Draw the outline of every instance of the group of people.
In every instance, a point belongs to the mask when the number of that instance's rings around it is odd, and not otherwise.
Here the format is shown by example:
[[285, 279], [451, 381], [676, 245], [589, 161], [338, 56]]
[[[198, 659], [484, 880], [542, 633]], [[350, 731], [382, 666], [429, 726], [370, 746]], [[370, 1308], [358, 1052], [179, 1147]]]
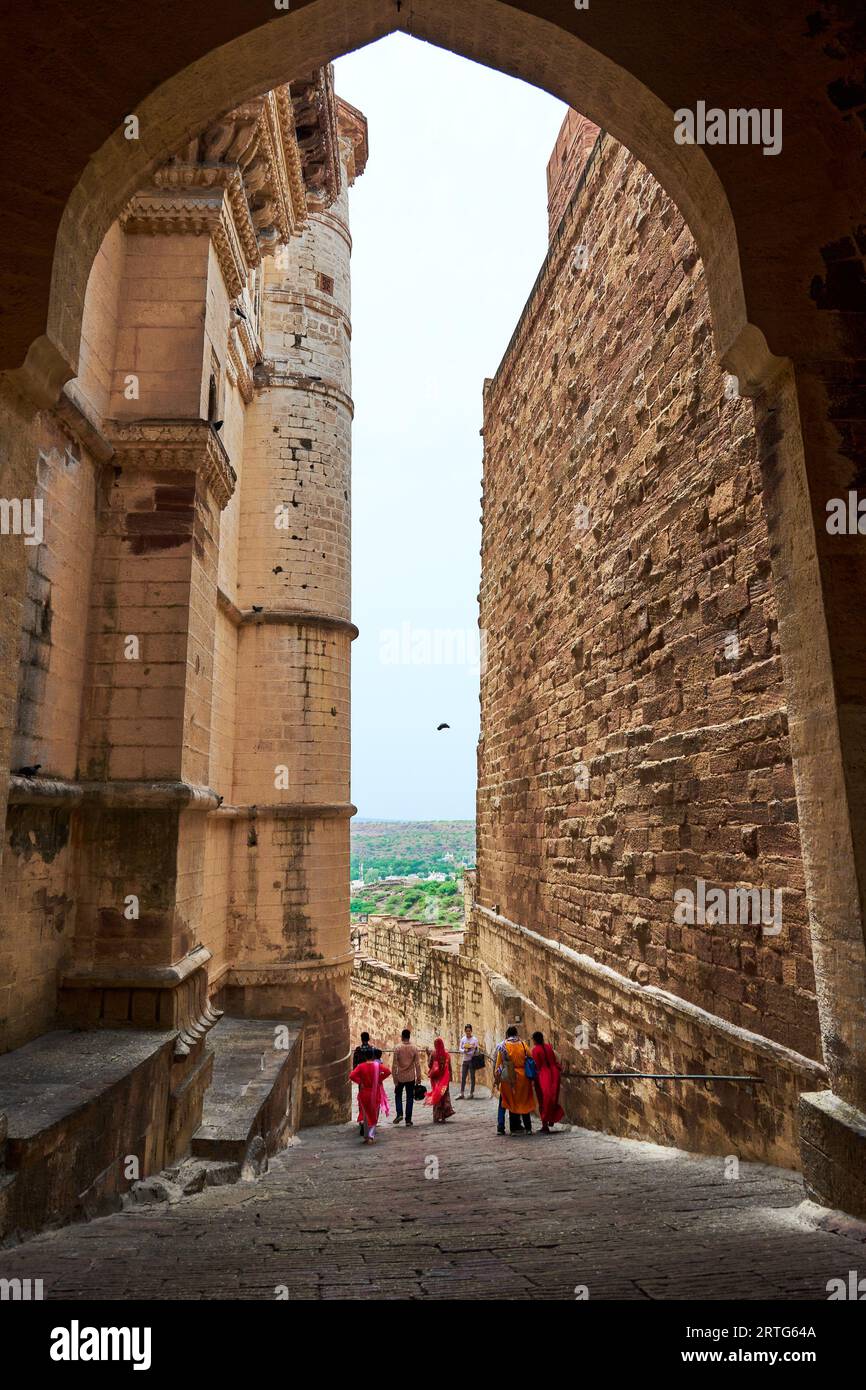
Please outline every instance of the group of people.
[[[393, 1069], [383, 1064], [382, 1050], [371, 1045], [369, 1033], [362, 1032], [360, 1045], [354, 1049], [350, 1080], [358, 1086], [358, 1131], [365, 1144], [374, 1144], [380, 1113], [391, 1113], [383, 1082], [392, 1077], [396, 1112], [392, 1123], [412, 1127], [415, 1099], [432, 1108], [433, 1123], [443, 1123], [455, 1114], [450, 1093], [452, 1070], [450, 1056], [443, 1039], [437, 1036], [432, 1049], [425, 1050], [429, 1090], [423, 1085], [421, 1053], [411, 1040], [411, 1031], [406, 1027], [393, 1054]], [[541, 1133], [551, 1133], [551, 1127], [565, 1117], [559, 1102], [561, 1067], [555, 1053], [541, 1032], [533, 1032], [531, 1051], [520, 1037], [516, 1026], [511, 1026], [495, 1051], [492, 1061], [494, 1089], [499, 1091], [497, 1134], [506, 1135], [506, 1114], [511, 1134], [532, 1134], [532, 1113], [537, 1111], [541, 1122]], [[465, 1100], [467, 1081], [470, 1087], [468, 1099], [474, 1099], [476, 1074], [486, 1063], [471, 1025], [467, 1024], [460, 1042], [461, 1073], [458, 1100]]]
[[410, 1029], [403, 1029], [400, 1043], [393, 1053], [393, 1070], [382, 1062], [382, 1049], [372, 1047], [368, 1032], [362, 1032], [360, 1045], [354, 1050], [350, 1080], [358, 1086], [358, 1117], [359, 1133], [367, 1145], [375, 1142], [379, 1115], [384, 1110], [386, 1116], [391, 1112], [383, 1082], [389, 1077], [393, 1078], [396, 1114], [392, 1123], [413, 1126], [413, 1108], [416, 1099], [423, 1099], [425, 1104], [432, 1106], [434, 1123], [442, 1123], [455, 1113], [450, 1098], [451, 1063], [443, 1038], [437, 1038], [426, 1056], [429, 1091], [422, 1083], [422, 1067], [420, 1050], [412, 1043]]

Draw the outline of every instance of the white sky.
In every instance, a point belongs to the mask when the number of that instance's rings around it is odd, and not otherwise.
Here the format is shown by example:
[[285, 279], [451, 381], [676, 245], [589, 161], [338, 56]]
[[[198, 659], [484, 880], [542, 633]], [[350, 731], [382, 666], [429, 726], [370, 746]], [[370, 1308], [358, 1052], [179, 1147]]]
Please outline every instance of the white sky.
[[353, 645], [353, 797], [360, 819], [474, 819], [478, 725], [477, 604], [479, 577], [482, 390], [484, 378], [494, 374], [547, 250], [546, 165], [566, 108], [547, 93], [402, 35], [394, 35], [336, 62], [336, 89], [369, 118], [370, 160], [351, 196], [353, 250], [353, 617], [362, 634]]

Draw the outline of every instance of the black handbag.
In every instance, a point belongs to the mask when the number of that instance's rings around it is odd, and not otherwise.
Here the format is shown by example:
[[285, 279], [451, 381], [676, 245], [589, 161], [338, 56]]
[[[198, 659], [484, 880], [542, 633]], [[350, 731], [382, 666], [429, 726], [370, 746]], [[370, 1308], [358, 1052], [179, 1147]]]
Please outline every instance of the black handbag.
[[470, 1065], [473, 1072], [478, 1071], [484, 1068], [487, 1060], [484, 1054], [480, 1052], [476, 1052], [470, 1060]]
[[414, 1090], [414, 1101], [423, 1101], [427, 1093], [427, 1089], [422, 1083], [416, 1083]]

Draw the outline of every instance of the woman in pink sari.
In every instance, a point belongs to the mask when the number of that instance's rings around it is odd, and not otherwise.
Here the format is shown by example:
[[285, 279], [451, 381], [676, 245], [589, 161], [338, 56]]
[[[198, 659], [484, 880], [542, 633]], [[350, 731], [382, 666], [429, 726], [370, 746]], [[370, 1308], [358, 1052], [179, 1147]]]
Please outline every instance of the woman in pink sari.
[[350, 1080], [358, 1085], [359, 1122], [361, 1126], [365, 1144], [375, 1143], [375, 1133], [380, 1111], [384, 1109], [386, 1115], [390, 1112], [383, 1084], [385, 1078], [391, 1075], [390, 1069], [381, 1063], [382, 1054], [380, 1049], [373, 1049], [373, 1059], [360, 1063], [350, 1074]]
[[442, 1038], [437, 1038], [434, 1043], [434, 1050], [429, 1056], [428, 1076], [431, 1082], [431, 1089], [423, 1102], [427, 1105], [433, 1105], [433, 1123], [443, 1123], [455, 1113], [450, 1098], [451, 1065], [449, 1056]]
[[541, 1122], [541, 1133], [551, 1133], [550, 1126], [564, 1119], [564, 1112], [559, 1103], [561, 1068], [552, 1047], [545, 1041], [542, 1032], [533, 1032], [532, 1037], [533, 1045], [532, 1056], [536, 1066], [537, 1074], [534, 1083]]

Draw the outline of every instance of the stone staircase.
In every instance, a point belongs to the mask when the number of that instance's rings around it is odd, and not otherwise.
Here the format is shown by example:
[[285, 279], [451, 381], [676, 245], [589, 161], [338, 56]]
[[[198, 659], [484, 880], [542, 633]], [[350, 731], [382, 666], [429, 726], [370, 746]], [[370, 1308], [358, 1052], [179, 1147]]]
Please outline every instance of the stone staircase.
[[175, 1033], [122, 1029], [56, 1030], [0, 1057], [0, 1243], [51, 1225], [103, 1215], [124, 1205], [167, 1200], [265, 1171], [269, 1157], [286, 1144], [300, 1122], [303, 1032], [301, 1023], [224, 1017], [209, 1033], [203, 1057], [211, 1079], [203, 1099], [190, 1100], [191, 1136], [173, 1159], [166, 1141], [166, 1118], [185, 1100], [169, 1093]]

